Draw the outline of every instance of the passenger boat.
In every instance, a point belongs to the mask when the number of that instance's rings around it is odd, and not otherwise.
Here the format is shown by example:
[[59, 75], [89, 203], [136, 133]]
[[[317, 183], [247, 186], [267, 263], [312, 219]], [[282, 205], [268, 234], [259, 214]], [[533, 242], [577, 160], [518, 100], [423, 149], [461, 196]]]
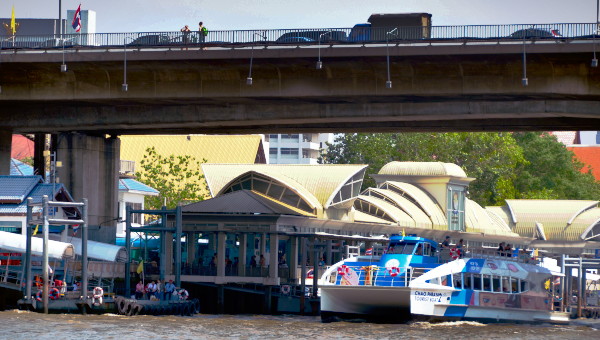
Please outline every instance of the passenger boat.
[[555, 275], [562, 275], [535, 264], [521, 262], [521, 257], [493, 256], [489, 258], [458, 259], [441, 265], [416, 278], [410, 282], [410, 309], [413, 316], [444, 320], [472, 320], [488, 322], [530, 322], [569, 323], [569, 313], [554, 311], [554, 291]]
[[440, 260], [437, 252], [438, 242], [415, 236], [393, 235], [390, 239], [389, 243], [383, 254], [376, 254], [364, 256], [353, 257], [337, 263], [325, 271], [320, 280], [321, 310], [322, 321], [330, 321], [336, 318], [356, 318], [386, 320], [405, 320], [410, 317], [410, 291], [409, 283], [415, 278], [427, 271], [440, 265]]
[[340, 261], [325, 271], [320, 280], [321, 310], [322, 320], [326, 322], [341, 318], [375, 319], [381, 321], [406, 321], [412, 319], [425, 319], [474, 320], [491, 322], [541, 322], [564, 323], [569, 321], [568, 313], [553, 311], [554, 276], [562, 275], [540, 266], [526, 254], [500, 254], [493, 250], [476, 249], [463, 254], [453, 249], [438, 250], [438, 244], [434, 241], [415, 236], [393, 235], [382, 255], [359, 256]]

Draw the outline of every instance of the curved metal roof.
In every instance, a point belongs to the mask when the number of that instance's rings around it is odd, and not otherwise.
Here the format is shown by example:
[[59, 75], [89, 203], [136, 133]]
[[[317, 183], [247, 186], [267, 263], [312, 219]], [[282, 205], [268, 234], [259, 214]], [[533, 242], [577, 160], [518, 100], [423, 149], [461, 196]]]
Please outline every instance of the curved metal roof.
[[357, 200], [362, 200], [377, 207], [378, 209], [383, 211], [401, 227], [415, 228], [415, 221], [405, 212], [397, 207], [386, 201], [372, 196], [366, 196], [362, 195], [357, 198]]
[[[24, 235], [1, 231], [0, 232], [0, 248], [12, 252], [26, 253], [26, 236]], [[59, 242], [59, 241], [48, 240], [48, 256], [55, 259], [72, 258], [75, 254], [74, 246], [70, 243]], [[32, 237], [31, 241], [31, 254], [38, 256], [43, 256], [43, 239], [38, 237]]]
[[308, 192], [315, 198], [321, 207], [324, 207], [328, 201], [347, 180], [364, 169], [367, 165], [333, 165], [329, 164], [323, 165], [271, 164], [202, 164], [203, 169], [207, 183], [213, 195], [220, 192], [225, 186], [235, 178], [249, 171], [253, 171], [259, 174], [276, 179], [282, 183], [294, 188], [299, 192]]
[[467, 232], [478, 232], [486, 234], [491, 234], [513, 236], [518, 236], [510, 230], [507, 224], [500, 219], [492, 219], [486, 210], [477, 203], [465, 197], [465, 227]]
[[394, 187], [410, 197], [431, 219], [434, 229], [447, 229], [447, 220], [444, 212], [434, 199], [421, 189], [411, 184], [407, 183], [392, 181], [388, 181], [381, 184], [380, 187], [384, 186], [385, 184]]
[[420, 208], [408, 199], [397, 193], [393, 191], [388, 189], [374, 188], [367, 188], [360, 196], [366, 195], [370, 192], [377, 193], [385, 197], [393, 202], [398, 208], [402, 210], [410, 216], [414, 220], [416, 228], [432, 229], [432, 222], [429, 216]]
[[592, 222], [594, 216], [600, 211], [597, 207], [599, 202], [598, 201], [576, 200], [506, 200], [507, 205], [515, 216], [516, 224], [513, 231], [522, 236], [531, 237], [535, 237], [536, 233], [535, 225], [537, 221], [543, 225], [545, 233], [548, 240], [556, 240], [577, 241], [581, 240], [582, 235]]
[[433, 162], [402, 162], [394, 161], [389, 163], [388, 163], [382, 167], [378, 174], [383, 175], [419, 176], [447, 176], [467, 178], [467, 175], [461, 167], [453, 163]]

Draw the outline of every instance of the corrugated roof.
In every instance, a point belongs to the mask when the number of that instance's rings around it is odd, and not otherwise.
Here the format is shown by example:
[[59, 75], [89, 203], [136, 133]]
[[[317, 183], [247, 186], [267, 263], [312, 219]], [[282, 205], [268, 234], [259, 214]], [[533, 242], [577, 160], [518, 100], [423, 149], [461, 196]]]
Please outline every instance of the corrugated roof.
[[[135, 161], [136, 172], [140, 170], [140, 162], [146, 153], [146, 149], [150, 147], [155, 147], [156, 151], [163, 156], [175, 155], [176, 156], [191, 156], [201, 163], [205, 160], [209, 163], [227, 163], [252, 164], [260, 159], [264, 159], [264, 152], [260, 135], [156, 135], [148, 136], [126, 135], [120, 136], [121, 144], [121, 159]], [[209, 197], [209, 193], [204, 193], [205, 197]], [[201, 173], [203, 169], [198, 169]]]
[[447, 221], [445, 213], [441, 208], [426, 192], [414, 185], [407, 183], [392, 181], [387, 181], [380, 185], [381, 186], [387, 184], [396, 188], [403, 192], [419, 205], [424, 212], [431, 218], [433, 229], [447, 229]]
[[354, 210], [354, 220], [355, 222], [368, 223], [372, 223], [387, 224], [387, 225], [391, 224], [391, 222], [387, 220], [368, 214], [361, 211]]
[[586, 210], [594, 208], [598, 205], [598, 201], [576, 200], [506, 200], [507, 205], [514, 214], [516, 218], [516, 225], [513, 231], [522, 236], [529, 237], [535, 237], [535, 222], [542, 223], [548, 240], [559, 240], [576, 241], [580, 240], [581, 234], [587, 227], [577, 222], [577, 217], [583, 214]]
[[548, 133], [551, 135], [554, 135], [557, 139], [560, 142], [565, 145], [579, 144], [579, 135], [577, 131], [552, 131]]
[[592, 169], [592, 173], [596, 180], [600, 181], [600, 144], [595, 146], [576, 146], [567, 147], [567, 149], [573, 151], [575, 155], [578, 160], [586, 165], [581, 170], [581, 172], [587, 173], [589, 165]]
[[392, 219], [393, 219], [394, 223], [398, 224], [399, 226], [413, 228], [415, 227], [415, 222], [408, 214], [397, 207], [386, 201], [372, 196], [361, 195], [356, 200], [362, 200], [371, 204], [375, 206], [382, 211]]
[[463, 169], [459, 166], [453, 163], [433, 162], [402, 162], [395, 161], [388, 163], [382, 167], [378, 174], [383, 175], [417, 176], [449, 176], [466, 178], [467, 176]]
[[0, 203], [21, 203], [37, 184], [42, 182], [42, 176], [0, 176], [0, 188], [3, 188], [0, 192]]
[[23, 158], [33, 157], [34, 153], [34, 142], [28, 138], [22, 135], [14, 134], [12, 136], [11, 154], [11, 158], [14, 158], [20, 160], [25, 159]]
[[405, 212], [413, 219], [415, 223], [415, 227], [419, 228], [432, 229], [432, 222], [428, 215], [416, 205], [412, 202], [406, 198], [391, 190], [378, 188], [368, 188], [360, 195], [367, 195], [370, 191], [378, 193], [384, 196], [393, 201], [396, 206], [401, 209]]
[[229, 193], [210, 199], [194, 203], [187, 205], [182, 208], [182, 212], [207, 213], [217, 213], [258, 214], [278, 214], [293, 215], [314, 216], [275, 201], [261, 195], [259, 193], [248, 190], [241, 190]]
[[10, 169], [10, 175], [13, 176], [34, 176], [33, 167], [14, 158], [11, 158]]
[[578, 215], [573, 221], [569, 229], [572, 229], [573, 233], [580, 234], [580, 239], [584, 239], [586, 237], [586, 233], [588, 229], [600, 221], [600, 208], [596, 207], [584, 212]]
[[498, 219], [491, 219], [490, 216], [485, 209], [475, 202], [465, 197], [465, 227], [467, 232], [475, 232], [489, 234], [513, 236], [519, 236], [512, 232], [506, 223]]
[[129, 178], [123, 178], [119, 180], [119, 186], [118, 190], [123, 191], [134, 192], [149, 196], [158, 196], [159, 192], [155, 189], [148, 186], [136, 180]]
[[251, 171], [273, 178], [289, 186], [296, 191], [300, 193], [308, 193], [316, 199], [317, 203], [324, 207], [328, 200], [343, 183], [349, 178], [366, 167], [366, 165], [334, 165], [330, 164], [318, 165], [276, 164], [203, 164], [202, 166], [207, 182], [213, 195], [215, 195], [225, 188], [230, 182], [241, 175]]

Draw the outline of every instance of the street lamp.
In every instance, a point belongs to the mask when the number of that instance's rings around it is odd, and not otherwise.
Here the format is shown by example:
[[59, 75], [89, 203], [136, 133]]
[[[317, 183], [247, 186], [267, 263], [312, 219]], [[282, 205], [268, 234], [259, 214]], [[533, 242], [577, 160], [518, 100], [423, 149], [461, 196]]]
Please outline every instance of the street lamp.
[[131, 39], [133, 42], [133, 38], [129, 37], [124, 37], [124, 44], [123, 42], [124, 50], [124, 71], [122, 89], [123, 92], [128, 92], [127, 75], [127, 48], [126, 43], [127, 39]]
[[390, 70], [390, 64], [389, 45], [389, 35], [395, 32], [396, 32], [395, 35], [397, 35], [397, 28], [394, 28], [394, 29], [386, 33], [386, 46], [387, 66], [387, 75], [386, 88], [390, 89], [392, 88], [392, 84]]
[[320, 45], [321, 37], [332, 32], [331, 30], [328, 31], [323, 33], [319, 35], [318, 40], [318, 60], [316, 64], [316, 69], [322, 69], [321, 55], [320, 51], [321, 49]]
[[251, 85], [253, 84], [252, 72], [253, 60], [253, 49], [255, 41], [255, 36], [257, 35], [261, 37], [265, 40], [266, 40], [266, 36], [264, 34], [260, 34], [256, 32], [255, 32], [252, 37], [251, 54], [251, 56], [249, 68], [249, 73], [247, 78], [246, 79], [246, 84], [250, 86]]
[[528, 85], [527, 71], [526, 64], [526, 43], [525, 36], [524, 34], [523, 41], [523, 59], [522, 57], [523, 63], [523, 70], [522, 85], [525, 87], [529, 86]]

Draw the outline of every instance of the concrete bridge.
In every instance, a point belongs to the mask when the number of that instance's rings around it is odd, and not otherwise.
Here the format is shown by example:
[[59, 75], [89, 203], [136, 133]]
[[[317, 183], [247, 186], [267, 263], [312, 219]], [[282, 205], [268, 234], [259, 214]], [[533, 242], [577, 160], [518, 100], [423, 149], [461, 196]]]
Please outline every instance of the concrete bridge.
[[[590, 66], [596, 41], [587, 39], [529, 41], [466, 41], [413, 42], [405, 44], [268, 46], [189, 47], [131, 48], [93, 48], [2, 51], [0, 62], [0, 174], [7, 173], [10, 155], [10, 135], [14, 133], [59, 134], [54, 147], [63, 163], [58, 175], [77, 199], [90, 198], [90, 224], [98, 224], [116, 217], [116, 190], [113, 179], [118, 175], [119, 144], [117, 136], [121, 134], [184, 133], [260, 133], [321, 132], [587, 130], [600, 130], [600, 70]], [[36, 167], [40, 168], [42, 152], [37, 152]], [[314, 67], [319, 59], [323, 62], [322, 70]], [[37, 151], [43, 150], [43, 143], [37, 142]], [[528, 78], [528, 87], [521, 84], [524, 77]], [[64, 60], [68, 71], [60, 72]], [[121, 90], [126, 81], [129, 91]], [[388, 80], [392, 82], [392, 88], [385, 87]]]

